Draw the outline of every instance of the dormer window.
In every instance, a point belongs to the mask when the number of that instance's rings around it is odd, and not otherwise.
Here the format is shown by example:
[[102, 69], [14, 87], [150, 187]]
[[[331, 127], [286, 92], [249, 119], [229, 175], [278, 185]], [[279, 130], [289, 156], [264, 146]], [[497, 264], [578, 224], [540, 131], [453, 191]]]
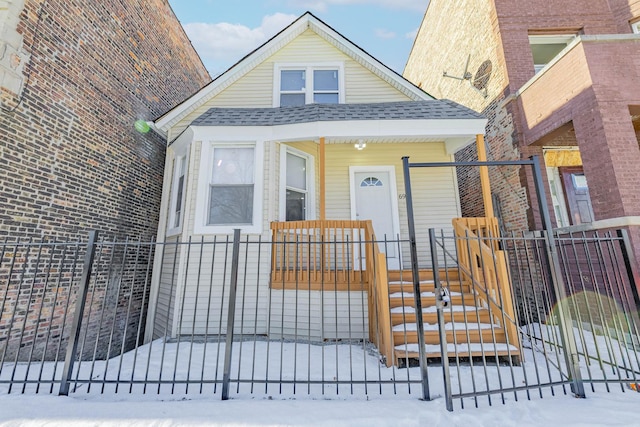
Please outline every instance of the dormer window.
[[340, 63], [335, 65], [300, 66], [290, 65], [276, 66], [276, 74], [277, 78], [274, 98], [276, 106], [284, 107], [297, 106], [314, 103], [335, 104], [344, 102], [342, 78], [343, 71]]

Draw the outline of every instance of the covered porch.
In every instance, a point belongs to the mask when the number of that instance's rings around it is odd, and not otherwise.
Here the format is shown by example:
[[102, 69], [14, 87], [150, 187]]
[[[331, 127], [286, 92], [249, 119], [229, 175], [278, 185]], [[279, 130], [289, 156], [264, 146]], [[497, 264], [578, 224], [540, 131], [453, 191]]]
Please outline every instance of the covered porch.
[[[326, 219], [326, 193], [321, 172], [319, 210], [321, 219], [305, 221], [276, 221], [271, 223], [271, 263], [270, 288], [296, 296], [301, 291], [317, 292], [341, 302], [344, 312], [335, 311], [335, 321], [325, 339], [364, 339], [375, 344], [383, 356], [387, 366], [409, 363], [409, 359], [418, 358], [417, 345], [419, 341], [415, 331], [415, 300], [412, 287], [413, 282], [406, 229], [394, 235], [376, 235], [376, 218], [344, 220]], [[455, 349], [458, 356], [469, 357], [487, 355], [520, 357], [520, 345], [505, 255], [497, 243], [500, 234], [497, 220], [494, 215], [487, 167], [481, 167], [482, 192], [486, 217], [478, 218], [449, 217], [447, 225], [439, 226], [453, 232], [455, 245], [451, 250], [459, 255], [449, 266], [437, 272], [438, 278], [450, 292], [452, 309], [446, 320], [448, 325], [458, 324], [458, 332], [454, 327], [448, 339], [467, 349]], [[441, 357], [436, 327], [436, 296], [434, 292], [434, 272], [431, 262], [427, 235], [424, 241], [419, 242], [419, 264], [423, 321], [431, 327], [424, 332], [429, 357]], [[476, 135], [480, 162], [486, 160], [483, 135]], [[467, 317], [473, 318], [470, 331], [461, 326], [467, 324]], [[320, 156], [321, 170], [325, 160]], [[365, 335], [355, 331], [369, 331]], [[325, 143], [321, 137], [320, 148]], [[324, 323], [322, 316], [317, 321]], [[340, 327], [340, 317], [344, 318]]]

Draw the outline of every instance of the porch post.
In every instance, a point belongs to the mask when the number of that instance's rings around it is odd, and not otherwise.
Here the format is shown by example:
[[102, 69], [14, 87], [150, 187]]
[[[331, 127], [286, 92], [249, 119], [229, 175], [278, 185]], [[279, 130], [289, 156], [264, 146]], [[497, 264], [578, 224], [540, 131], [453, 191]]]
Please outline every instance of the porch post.
[[[488, 166], [480, 166], [479, 170], [481, 186], [485, 215], [485, 217], [495, 217], [494, 213], [492, 200], [490, 183], [488, 170]], [[483, 134], [476, 135], [476, 140], [478, 159], [481, 162], [486, 162], [487, 158], [486, 149]]]
[[325, 172], [325, 138], [320, 136], [319, 143], [319, 179], [320, 183], [319, 206], [319, 220], [326, 220], [326, 212], [325, 197], [326, 193]]

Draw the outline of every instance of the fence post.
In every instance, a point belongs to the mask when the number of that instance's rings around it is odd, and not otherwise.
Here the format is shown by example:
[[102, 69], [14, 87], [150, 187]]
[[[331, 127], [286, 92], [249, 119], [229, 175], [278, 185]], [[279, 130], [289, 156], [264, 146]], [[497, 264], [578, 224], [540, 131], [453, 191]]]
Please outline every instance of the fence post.
[[59, 395], [68, 395], [75, 357], [77, 350], [83, 314], [86, 301], [86, 297], [89, 285], [95, 252], [95, 245], [98, 235], [98, 231], [94, 230], [89, 232], [87, 245], [78, 295], [76, 303], [76, 309], [71, 331], [64, 364], [59, 392]]
[[640, 311], [640, 297], [639, 293], [640, 289], [640, 278], [635, 264], [636, 260], [631, 242], [629, 236], [627, 229], [617, 229], [617, 236], [621, 239], [622, 255], [626, 271], [629, 279], [631, 290], [636, 308], [632, 315], [637, 328], [640, 328], [640, 321], [639, 317]]
[[549, 213], [539, 160], [538, 156], [532, 156], [535, 187], [541, 217], [545, 234], [546, 253], [554, 292], [557, 302], [558, 314], [557, 319], [564, 351], [564, 356], [571, 382], [571, 388], [576, 397], [585, 398], [585, 393], [580, 370], [578, 353], [574, 334], [572, 332], [572, 320], [567, 307], [565, 286], [559, 261], [556, 244]]
[[412, 274], [416, 316], [417, 332], [419, 351], [419, 358], [423, 396], [423, 400], [430, 400], [427, 362], [422, 311], [418, 258], [417, 251], [412, 199], [410, 179], [410, 175], [409, 156], [402, 157], [403, 165], [407, 210], [408, 230], [409, 234]]
[[437, 254], [437, 249], [435, 229], [431, 228], [429, 231], [431, 257], [435, 289], [435, 294], [437, 313], [437, 317], [440, 343], [441, 355], [441, 361], [443, 373], [445, 399], [446, 403], [446, 408], [449, 412], [453, 412], [453, 407], [450, 375], [448, 353], [448, 347], [445, 326], [443, 297], [442, 286], [439, 277], [439, 266]]
[[238, 273], [240, 236], [240, 229], [234, 229], [234, 234], [230, 283], [230, 288], [226, 334], [225, 354], [224, 365], [222, 391], [222, 400], [228, 400], [229, 396], [230, 375], [231, 365], [232, 349], [234, 334], [235, 308], [236, 302], [236, 296]]

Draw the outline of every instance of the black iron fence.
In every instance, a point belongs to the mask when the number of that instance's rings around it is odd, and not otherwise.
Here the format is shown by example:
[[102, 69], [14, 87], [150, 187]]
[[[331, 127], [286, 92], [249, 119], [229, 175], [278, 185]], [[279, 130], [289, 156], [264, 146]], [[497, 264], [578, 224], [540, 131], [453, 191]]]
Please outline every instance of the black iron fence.
[[[72, 242], [4, 240], [0, 245], [0, 391], [12, 393], [112, 393], [213, 394], [221, 397], [259, 395], [278, 397], [299, 396], [445, 396], [449, 404], [456, 400], [464, 405], [541, 396], [618, 387], [626, 391], [640, 382], [637, 288], [627, 269], [628, 242], [622, 232], [553, 236], [556, 258], [550, 257], [550, 239], [543, 234], [524, 234], [501, 237], [459, 236], [431, 231], [431, 252], [417, 253], [419, 279], [415, 289], [410, 260], [402, 258], [399, 272], [379, 264], [385, 257], [365, 260], [367, 245], [394, 246], [398, 255], [411, 252], [408, 240], [372, 242], [361, 236], [333, 236], [330, 241], [294, 238], [283, 242], [241, 235], [156, 242], [95, 240]], [[310, 268], [303, 253], [340, 254], [340, 269], [359, 272], [340, 279], [337, 274], [296, 275], [273, 282], [276, 247], [288, 249], [287, 268], [295, 273]], [[488, 246], [491, 257], [474, 257], [478, 270], [474, 277], [460, 261], [462, 251], [471, 251], [474, 241]], [[507, 284], [482, 276], [498, 269], [484, 264], [496, 263], [498, 252], [506, 258]], [[380, 350], [391, 342], [390, 352]], [[507, 331], [515, 326], [516, 338]]]
[[[449, 357], [443, 360], [446, 399], [452, 409], [454, 400], [459, 401], [461, 407], [471, 404], [477, 406], [482, 398], [491, 405], [496, 399], [503, 402], [507, 399], [529, 399], [538, 396], [572, 393], [584, 397], [585, 390], [595, 392], [599, 384], [608, 391], [615, 385], [624, 391], [637, 391], [640, 378], [640, 341], [637, 296], [638, 284], [634, 283], [626, 257], [631, 247], [623, 230], [575, 235], [555, 235], [555, 255], [551, 256], [548, 238], [542, 233], [520, 233], [498, 238], [433, 233], [434, 252], [446, 253], [445, 261], [438, 268], [463, 270], [464, 266], [457, 262], [463, 254], [447, 249], [447, 241], [474, 241], [487, 246], [497, 258], [502, 252], [506, 255], [511, 293], [501, 286], [493, 293], [485, 286], [486, 278], [481, 275], [472, 294], [458, 293], [446, 280], [438, 283], [449, 297], [459, 295], [459, 304], [452, 303], [443, 308], [443, 315], [451, 317], [457, 314], [462, 321], [446, 323], [442, 329], [458, 329], [463, 336], [484, 328], [489, 332], [479, 334], [478, 350], [473, 356], [461, 357], [460, 334], [441, 340], [443, 350], [448, 347]], [[514, 342], [503, 331], [514, 321], [519, 327], [518, 341]], [[515, 308], [513, 318], [503, 308], [512, 302]], [[456, 246], [465, 250], [469, 244]], [[485, 295], [484, 302], [477, 303]]]

